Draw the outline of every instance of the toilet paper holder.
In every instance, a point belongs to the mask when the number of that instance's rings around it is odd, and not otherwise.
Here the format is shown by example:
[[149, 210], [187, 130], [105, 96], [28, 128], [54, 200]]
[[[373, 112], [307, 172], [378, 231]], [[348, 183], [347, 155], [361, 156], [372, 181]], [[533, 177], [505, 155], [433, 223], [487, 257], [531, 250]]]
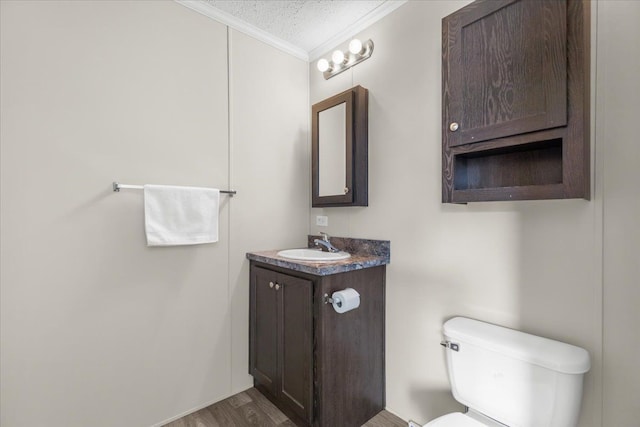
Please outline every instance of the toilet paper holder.
[[342, 301], [338, 300], [336, 300], [330, 296], [328, 295], [330, 294], [325, 293], [324, 296], [324, 304], [332, 304], [332, 306], [335, 302], [338, 307], [342, 307]]
[[325, 304], [331, 304], [337, 313], [342, 314], [358, 308], [360, 305], [360, 295], [354, 288], [346, 288], [332, 293], [330, 297], [328, 293], [324, 293], [323, 299]]
[[327, 304], [333, 304], [335, 300], [326, 293], [324, 295], [324, 303]]

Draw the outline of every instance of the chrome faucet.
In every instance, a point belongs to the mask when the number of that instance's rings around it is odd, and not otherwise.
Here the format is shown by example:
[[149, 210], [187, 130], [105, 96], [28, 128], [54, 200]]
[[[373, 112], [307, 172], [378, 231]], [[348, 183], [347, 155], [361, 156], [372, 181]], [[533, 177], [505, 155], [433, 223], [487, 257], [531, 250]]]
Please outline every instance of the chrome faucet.
[[327, 233], [321, 232], [319, 233], [322, 235], [322, 239], [314, 239], [314, 243], [316, 246], [320, 246], [323, 251], [327, 252], [333, 252], [331, 253], [339, 252], [339, 249], [338, 249], [330, 243], [329, 236]]

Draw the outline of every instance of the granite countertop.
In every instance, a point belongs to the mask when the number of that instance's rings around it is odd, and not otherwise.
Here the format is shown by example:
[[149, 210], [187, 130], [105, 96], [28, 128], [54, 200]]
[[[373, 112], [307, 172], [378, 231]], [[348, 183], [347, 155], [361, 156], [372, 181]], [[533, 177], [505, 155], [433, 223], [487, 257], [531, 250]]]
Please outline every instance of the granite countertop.
[[[390, 264], [390, 241], [332, 237], [331, 242], [336, 248], [350, 253], [351, 257], [343, 260], [329, 261], [304, 261], [285, 258], [277, 255], [281, 249], [253, 252], [249, 252], [245, 255], [250, 260], [315, 275], [322, 276]], [[309, 235], [308, 240], [309, 248], [315, 247], [313, 240], [321, 237]]]

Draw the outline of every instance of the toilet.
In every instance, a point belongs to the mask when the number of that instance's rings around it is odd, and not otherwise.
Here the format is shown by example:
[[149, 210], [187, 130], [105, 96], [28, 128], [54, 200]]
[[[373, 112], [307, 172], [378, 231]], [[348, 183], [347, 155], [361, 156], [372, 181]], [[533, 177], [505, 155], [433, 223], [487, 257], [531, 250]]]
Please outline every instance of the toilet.
[[463, 317], [455, 317], [445, 323], [443, 329], [445, 339], [441, 344], [446, 347], [446, 361], [449, 380], [454, 398], [469, 409], [466, 413], [450, 413], [427, 423], [422, 427], [481, 427], [485, 426], [504, 427], [571, 427], [577, 425], [582, 395], [583, 376], [590, 368], [590, 360], [588, 352], [580, 347]]

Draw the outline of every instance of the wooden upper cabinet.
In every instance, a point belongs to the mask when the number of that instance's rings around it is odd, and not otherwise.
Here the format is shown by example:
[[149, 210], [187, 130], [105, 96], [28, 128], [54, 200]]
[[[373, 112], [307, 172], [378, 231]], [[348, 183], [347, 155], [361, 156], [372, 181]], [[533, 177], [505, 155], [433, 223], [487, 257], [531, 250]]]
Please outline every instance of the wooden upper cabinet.
[[475, 3], [447, 23], [449, 67], [448, 90], [449, 117], [453, 123], [458, 123], [459, 129], [449, 135], [451, 146], [477, 142], [517, 134], [566, 125], [566, 5], [563, 1], [553, 0], [517, 1], [511, 0]]
[[589, 133], [588, 129], [589, 73], [589, 7], [580, 0], [477, 0], [443, 19], [443, 202], [454, 202], [589, 197]]

